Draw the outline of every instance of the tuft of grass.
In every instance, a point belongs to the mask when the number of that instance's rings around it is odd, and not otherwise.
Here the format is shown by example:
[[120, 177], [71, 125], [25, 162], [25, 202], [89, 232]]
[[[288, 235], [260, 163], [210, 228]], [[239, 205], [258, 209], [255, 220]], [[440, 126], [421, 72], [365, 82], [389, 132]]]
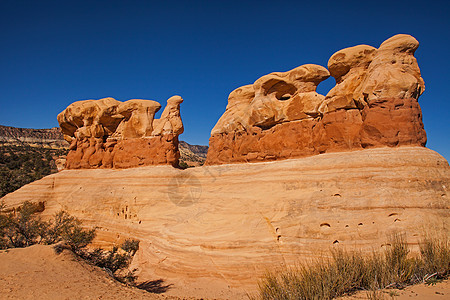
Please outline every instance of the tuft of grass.
[[308, 264], [302, 264], [293, 268], [288, 268], [281, 271], [266, 273], [259, 283], [259, 292], [255, 299], [331, 299], [360, 290], [365, 290], [368, 299], [383, 299], [384, 297], [380, 290], [387, 288], [402, 288], [408, 285], [427, 281], [431, 284], [437, 280], [448, 278], [450, 274], [450, 243], [446, 238], [438, 239], [426, 238], [420, 245], [420, 253], [417, 257], [412, 256], [404, 235], [397, 234], [393, 236], [389, 242], [390, 246], [382, 252], [373, 252], [369, 255], [365, 255], [361, 252], [351, 252], [340, 249], [332, 250], [330, 259], [323, 258]]

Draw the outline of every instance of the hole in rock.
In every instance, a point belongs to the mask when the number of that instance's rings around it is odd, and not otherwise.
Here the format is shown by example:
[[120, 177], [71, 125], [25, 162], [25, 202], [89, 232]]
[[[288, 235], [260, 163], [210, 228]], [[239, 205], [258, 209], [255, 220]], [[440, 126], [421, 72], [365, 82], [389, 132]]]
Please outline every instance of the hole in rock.
[[345, 227], [349, 227], [349, 225], [345, 225]]
[[321, 223], [320, 226], [321, 227], [327, 226], [325, 227], [330, 227], [332, 226], [328, 223]]
[[358, 226], [362, 226], [364, 224], [362, 223], [358, 223]]
[[334, 243], [332, 244], [335, 244], [340, 243], [338, 242], [340, 241], [336, 240], [332, 242]]
[[267, 130], [275, 126], [277, 124], [267, 124], [263, 125], [255, 125], [258, 127], [262, 129], [263, 130]]
[[282, 96], [278, 99], [282, 101], [287, 100], [291, 98], [291, 95], [290, 94], [286, 94]]
[[332, 196], [338, 197], [341, 197], [341, 195], [337, 193]]

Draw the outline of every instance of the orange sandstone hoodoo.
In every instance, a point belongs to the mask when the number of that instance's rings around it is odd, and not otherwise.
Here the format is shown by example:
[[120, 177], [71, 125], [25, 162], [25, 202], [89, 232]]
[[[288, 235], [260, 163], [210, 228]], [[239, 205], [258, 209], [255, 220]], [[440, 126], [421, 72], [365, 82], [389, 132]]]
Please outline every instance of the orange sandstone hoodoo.
[[[253, 85], [246, 85], [235, 90], [230, 94], [225, 112], [212, 130], [206, 165], [264, 161], [303, 157], [328, 152], [346, 151], [388, 146], [416, 145], [425, 146], [426, 139], [418, 97], [424, 92], [424, 83], [414, 53], [419, 44], [411, 35], [399, 34], [383, 42], [378, 49], [365, 45], [355, 46], [338, 51], [329, 59], [328, 70], [318, 65], [304, 65], [289, 71], [272, 73], [259, 78]], [[315, 89], [319, 83], [331, 75], [336, 79], [336, 86], [325, 96], [318, 94]]]
[[182, 133], [184, 129], [180, 114], [180, 105], [184, 100], [179, 96], [173, 96], [167, 100], [167, 105], [162, 114], [160, 119], [154, 119], [155, 114], [161, 107], [160, 103], [149, 100], [134, 99], [123, 102], [111, 98], [105, 98], [98, 100], [86, 100], [73, 103], [60, 113], [57, 118], [65, 138], [70, 144], [70, 150], [67, 156], [66, 169], [113, 168], [126, 168], [150, 165], [169, 165], [178, 166], [179, 153], [178, 146], [178, 135]]

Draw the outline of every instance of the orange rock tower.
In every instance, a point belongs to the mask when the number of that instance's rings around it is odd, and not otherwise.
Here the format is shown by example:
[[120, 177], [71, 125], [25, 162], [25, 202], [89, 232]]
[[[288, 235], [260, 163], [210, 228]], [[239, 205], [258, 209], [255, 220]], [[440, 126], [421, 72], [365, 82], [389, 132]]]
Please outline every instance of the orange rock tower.
[[[378, 49], [365, 45], [361, 45], [340, 50], [330, 57], [328, 64], [328, 70], [318, 65], [304, 65], [289, 71], [272, 73], [259, 78], [254, 84], [241, 87], [235, 90], [230, 94], [225, 112], [211, 132], [210, 145], [206, 161], [206, 165], [266, 161], [302, 157], [328, 152], [346, 151], [388, 146], [416, 145], [425, 146], [426, 138], [418, 99], [424, 90], [424, 84], [414, 53], [419, 45], [416, 39], [409, 35], [400, 34], [392, 37], [382, 43]], [[316, 86], [331, 75], [336, 79], [336, 86], [325, 96], [316, 93]]]
[[180, 115], [180, 105], [184, 100], [179, 96], [174, 96], [169, 99], [160, 119], [154, 119], [155, 113], [162, 107], [159, 103], [149, 100], [134, 99], [123, 102], [118, 101], [112, 98], [105, 98], [98, 100], [86, 100], [73, 103], [60, 113], [57, 118], [65, 138], [70, 144], [69, 152], [66, 163], [66, 169], [115, 168], [126, 168], [150, 165], [169, 165], [178, 166], [179, 153], [178, 148], [178, 135], [182, 133], [184, 129]]

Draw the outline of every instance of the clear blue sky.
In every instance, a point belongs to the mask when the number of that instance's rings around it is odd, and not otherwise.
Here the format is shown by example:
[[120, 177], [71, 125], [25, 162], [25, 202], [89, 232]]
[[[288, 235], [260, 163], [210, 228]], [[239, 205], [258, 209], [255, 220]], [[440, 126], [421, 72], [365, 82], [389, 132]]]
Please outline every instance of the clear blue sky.
[[[306, 63], [313, 63], [325, 66], [330, 56], [340, 49], [360, 44], [367, 44], [377, 47], [386, 39], [398, 33], [408, 33], [417, 38], [421, 44], [416, 54], [426, 86], [426, 91], [419, 100], [428, 137], [428, 146], [450, 159], [450, 101], [447, 90], [449, 86], [450, 6], [447, 1], [235, 1], [42, 1], [0, 0], [0, 124], [18, 127], [45, 128], [57, 126], [56, 115], [71, 103], [78, 100], [112, 97], [122, 101], [137, 98], [156, 100], [164, 105], [167, 98], [175, 94], [181, 95], [185, 100], [181, 109], [186, 132], [180, 138], [190, 143], [207, 145], [211, 129], [224, 111], [229, 93], [237, 87], [251, 83], [261, 76], [274, 71], [285, 71]], [[331, 77], [319, 86], [318, 92], [325, 94], [335, 83]]]

